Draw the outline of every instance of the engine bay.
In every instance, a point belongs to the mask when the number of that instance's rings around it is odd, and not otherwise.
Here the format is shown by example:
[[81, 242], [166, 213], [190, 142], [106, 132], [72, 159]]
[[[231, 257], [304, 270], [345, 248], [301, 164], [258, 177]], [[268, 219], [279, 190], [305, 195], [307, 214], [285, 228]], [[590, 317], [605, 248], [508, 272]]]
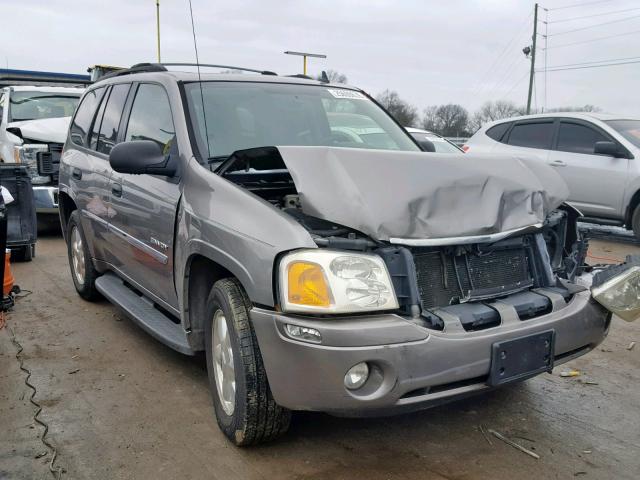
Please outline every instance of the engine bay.
[[400, 307], [401, 313], [421, 322], [429, 328], [440, 329], [444, 328], [443, 315], [456, 314], [467, 331], [489, 328], [500, 323], [500, 314], [493, 302], [508, 302], [523, 320], [551, 312], [553, 300], [560, 298], [567, 302], [577, 287], [571, 282], [583, 271], [587, 248], [587, 241], [581, 238], [577, 228], [578, 211], [567, 205], [563, 205], [549, 214], [541, 227], [494, 242], [432, 247], [414, 247], [375, 240], [353, 229], [305, 213], [293, 179], [276, 147], [265, 147], [235, 152], [216, 169], [216, 173], [256, 195], [292, 217], [309, 232], [319, 247], [370, 252], [381, 255], [389, 270]]

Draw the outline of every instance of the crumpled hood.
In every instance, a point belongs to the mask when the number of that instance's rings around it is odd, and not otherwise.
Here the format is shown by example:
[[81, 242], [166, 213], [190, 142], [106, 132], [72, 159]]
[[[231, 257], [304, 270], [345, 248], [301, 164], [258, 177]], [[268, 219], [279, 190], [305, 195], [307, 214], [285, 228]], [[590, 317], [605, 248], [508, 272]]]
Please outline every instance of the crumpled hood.
[[71, 117], [61, 117], [57, 118], [52, 118], [11, 122], [6, 127], [15, 127], [19, 128], [23, 136], [27, 141], [32, 140], [49, 143], [64, 143], [66, 139]]
[[564, 181], [551, 167], [538, 161], [514, 157], [469, 154], [461, 155], [323, 147], [277, 147], [292, 177], [298, 191], [302, 208], [305, 213], [352, 228], [379, 240], [394, 238], [411, 239], [428, 239], [492, 234], [528, 226], [543, 222], [549, 212], [556, 208], [568, 198], [569, 191]]

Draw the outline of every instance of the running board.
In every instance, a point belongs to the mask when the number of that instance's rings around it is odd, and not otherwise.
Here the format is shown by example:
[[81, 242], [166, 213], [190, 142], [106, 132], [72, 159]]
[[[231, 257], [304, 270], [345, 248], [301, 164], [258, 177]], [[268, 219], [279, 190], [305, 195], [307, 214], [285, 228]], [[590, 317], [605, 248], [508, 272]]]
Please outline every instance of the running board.
[[106, 298], [120, 309], [143, 329], [155, 338], [178, 352], [189, 355], [195, 355], [194, 351], [188, 343], [186, 333], [180, 325], [173, 322], [170, 318], [154, 307], [153, 302], [146, 298], [137, 294], [125, 285], [121, 279], [114, 274], [108, 272], [96, 279], [95, 284], [97, 290]]

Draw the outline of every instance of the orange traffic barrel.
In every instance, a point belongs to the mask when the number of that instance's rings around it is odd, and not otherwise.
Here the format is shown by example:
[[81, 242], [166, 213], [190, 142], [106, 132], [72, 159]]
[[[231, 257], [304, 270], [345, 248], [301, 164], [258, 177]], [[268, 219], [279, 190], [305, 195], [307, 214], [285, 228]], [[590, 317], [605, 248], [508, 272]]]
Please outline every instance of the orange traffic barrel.
[[3, 294], [5, 296], [9, 295], [14, 285], [14, 278], [11, 271], [10, 260], [11, 252], [8, 248], [5, 253], [4, 264]]

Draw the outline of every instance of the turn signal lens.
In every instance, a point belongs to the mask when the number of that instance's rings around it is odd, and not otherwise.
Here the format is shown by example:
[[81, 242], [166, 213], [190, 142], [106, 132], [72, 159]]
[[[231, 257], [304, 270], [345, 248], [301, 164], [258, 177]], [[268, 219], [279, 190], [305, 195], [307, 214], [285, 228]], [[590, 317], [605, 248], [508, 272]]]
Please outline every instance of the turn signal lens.
[[633, 321], [640, 318], [640, 267], [635, 266], [612, 278], [602, 284], [592, 289], [593, 298], [606, 308], [624, 320], [629, 321]]
[[294, 304], [321, 307], [329, 307], [331, 303], [331, 296], [324, 272], [321, 266], [310, 262], [297, 261], [291, 263], [288, 267], [288, 302]]

